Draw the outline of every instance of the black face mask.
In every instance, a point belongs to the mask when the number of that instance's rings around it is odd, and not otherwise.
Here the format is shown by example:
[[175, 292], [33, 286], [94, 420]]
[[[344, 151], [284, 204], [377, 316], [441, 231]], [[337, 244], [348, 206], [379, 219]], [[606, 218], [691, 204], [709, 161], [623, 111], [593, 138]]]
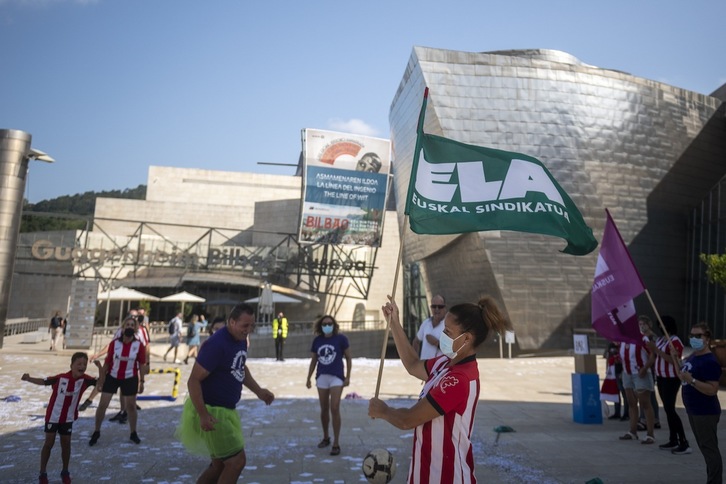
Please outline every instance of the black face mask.
[[133, 337], [135, 334], [135, 330], [132, 328], [125, 328], [124, 331], [124, 336], [129, 337]]

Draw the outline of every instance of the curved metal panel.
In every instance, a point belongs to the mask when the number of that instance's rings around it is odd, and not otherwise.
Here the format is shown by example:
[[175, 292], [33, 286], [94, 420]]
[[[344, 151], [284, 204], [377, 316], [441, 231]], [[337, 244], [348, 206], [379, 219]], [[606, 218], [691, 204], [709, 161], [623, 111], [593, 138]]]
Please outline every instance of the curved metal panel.
[[[28, 163], [28, 154], [31, 142], [31, 135], [22, 131], [14, 130], [0, 130], [0, 329], [4, 328], [7, 315], [9, 297], [21, 216], [23, 196], [25, 188]], [[4, 331], [0, 331], [0, 347], [2, 347], [2, 339]]]

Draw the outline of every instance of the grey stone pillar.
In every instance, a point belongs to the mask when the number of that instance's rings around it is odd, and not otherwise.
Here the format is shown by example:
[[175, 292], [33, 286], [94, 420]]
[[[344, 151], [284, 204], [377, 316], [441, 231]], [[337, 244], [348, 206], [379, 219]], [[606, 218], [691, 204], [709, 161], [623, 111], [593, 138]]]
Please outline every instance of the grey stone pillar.
[[31, 135], [23, 131], [2, 129], [0, 133], [0, 349], [3, 345], [4, 333], [9, 303], [10, 292], [20, 225], [23, 199], [26, 183], [31, 142]]

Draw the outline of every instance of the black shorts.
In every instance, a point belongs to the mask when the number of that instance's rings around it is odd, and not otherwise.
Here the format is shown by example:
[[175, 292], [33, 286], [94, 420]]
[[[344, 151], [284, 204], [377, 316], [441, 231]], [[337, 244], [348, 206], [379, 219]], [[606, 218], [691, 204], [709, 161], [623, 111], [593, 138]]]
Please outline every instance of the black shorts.
[[45, 433], [57, 433], [61, 435], [72, 435], [72, 428], [73, 422], [59, 423], [54, 423], [46, 422], [44, 427]]
[[138, 392], [138, 385], [139, 381], [137, 376], [127, 379], [119, 380], [107, 374], [102, 389], [102, 393], [108, 393], [115, 394], [120, 387], [122, 396], [135, 396]]

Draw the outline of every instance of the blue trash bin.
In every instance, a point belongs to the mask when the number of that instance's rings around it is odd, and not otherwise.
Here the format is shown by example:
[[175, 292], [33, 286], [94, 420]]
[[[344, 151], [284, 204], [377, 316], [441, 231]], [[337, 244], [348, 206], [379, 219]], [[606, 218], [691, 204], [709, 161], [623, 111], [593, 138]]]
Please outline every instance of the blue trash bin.
[[583, 373], [572, 373], [572, 380], [573, 410], [573, 421], [578, 423], [589, 424], [602, 424], [603, 420], [602, 415], [602, 408], [600, 398], [600, 393], [599, 378], [597, 374]]

